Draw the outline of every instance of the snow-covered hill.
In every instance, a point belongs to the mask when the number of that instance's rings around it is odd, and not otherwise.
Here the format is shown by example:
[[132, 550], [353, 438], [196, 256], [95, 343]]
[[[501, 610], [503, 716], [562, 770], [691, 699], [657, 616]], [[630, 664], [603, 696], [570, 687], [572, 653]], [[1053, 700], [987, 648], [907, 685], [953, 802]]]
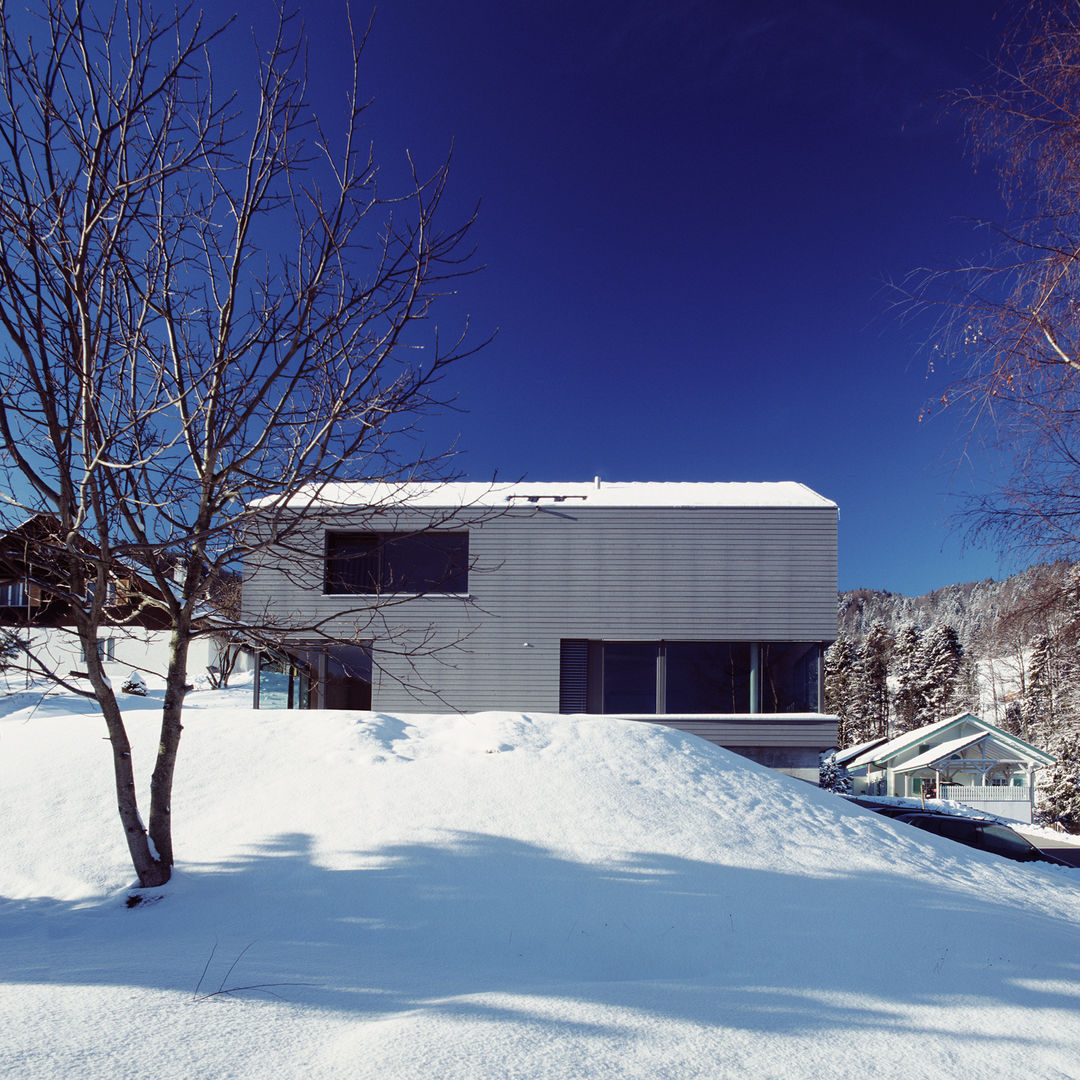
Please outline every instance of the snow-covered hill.
[[[641, 724], [518, 715], [396, 717], [372, 714], [253, 712], [227, 694], [191, 694], [173, 804], [179, 865], [173, 882], [133, 909], [125, 907], [132, 880], [110, 793], [110, 764], [101, 721], [64, 699], [8, 699], [0, 742], [0, 1074], [14, 1077], [414, 1078], [908, 1077], [914, 1069], [974, 1078], [1080, 1076], [1080, 871], [1012, 864], [900, 826], [682, 734]], [[153, 700], [128, 699], [139, 776], [148, 778], [157, 721]]]

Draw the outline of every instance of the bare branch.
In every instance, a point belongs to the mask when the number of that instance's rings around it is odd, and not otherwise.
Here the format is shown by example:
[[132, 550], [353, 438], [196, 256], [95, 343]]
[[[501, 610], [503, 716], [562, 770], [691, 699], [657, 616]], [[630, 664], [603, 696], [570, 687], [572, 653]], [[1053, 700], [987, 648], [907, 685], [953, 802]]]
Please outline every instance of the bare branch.
[[[297, 18], [283, 13], [258, 59], [252, 109], [214, 83], [215, 55], [233, 46], [228, 22], [211, 27], [191, 6], [160, 15], [144, 2], [108, 6], [41, 0], [33, 43], [20, 41], [0, 4], [0, 328], [5, 339], [0, 369], [0, 438], [7, 453], [3, 469], [14, 499], [5, 518], [10, 535], [26, 518], [44, 524], [35, 555], [48, 569], [43, 586], [85, 646], [88, 681], [109, 725], [124, 830], [142, 884], [166, 880], [173, 857], [169, 809], [191, 641], [199, 636], [240, 632], [235, 610], [207, 618], [207, 605], [223, 579], [270, 546], [300, 544], [316, 520], [321, 491], [341, 481], [437, 478], [447, 471], [445, 452], [418, 453], [408, 436], [428, 410], [444, 407], [441, 378], [476, 349], [462, 334], [447, 346], [430, 323], [439, 301], [475, 266], [467, 241], [471, 219], [448, 229], [441, 225], [450, 159], [426, 176], [410, 160], [411, 184], [391, 198], [378, 191], [374, 153], [361, 137], [360, 63], [368, 32], [352, 36], [353, 71], [341, 116], [315, 119], [306, 97], [305, 46]], [[157, 625], [172, 634], [160, 743], [152, 779], [149, 834], [139, 817], [123, 720], [95, 647], [101, 627]], [[243, 627], [250, 640], [270, 646], [302, 629], [310, 640], [358, 642], [395, 598], [381, 596], [320, 625], [301, 628], [268, 618]], [[127, 608], [108, 605], [109, 587], [126, 576], [139, 581]], [[443, 650], [448, 643], [418, 636], [402, 649]]]

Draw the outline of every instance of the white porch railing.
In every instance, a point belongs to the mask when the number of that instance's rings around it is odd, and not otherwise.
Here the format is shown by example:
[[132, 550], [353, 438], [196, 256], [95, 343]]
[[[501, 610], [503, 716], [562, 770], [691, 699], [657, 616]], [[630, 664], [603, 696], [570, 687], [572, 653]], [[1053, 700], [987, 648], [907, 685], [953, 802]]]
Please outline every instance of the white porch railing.
[[1032, 822], [1032, 807], [1031, 788], [1027, 786], [970, 786], [942, 785], [938, 791], [938, 798], [955, 801], [973, 809], [989, 814], [1028, 823]]
[[974, 799], [979, 801], [1030, 802], [1030, 789], [1026, 786], [966, 786], [942, 784], [940, 788], [940, 797], [962, 802]]

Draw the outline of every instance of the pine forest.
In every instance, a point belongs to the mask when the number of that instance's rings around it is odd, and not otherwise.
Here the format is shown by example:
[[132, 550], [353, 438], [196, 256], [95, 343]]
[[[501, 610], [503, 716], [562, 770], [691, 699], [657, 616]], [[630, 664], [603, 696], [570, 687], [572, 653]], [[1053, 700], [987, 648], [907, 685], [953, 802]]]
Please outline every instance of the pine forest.
[[1038, 565], [1002, 581], [991, 580], [950, 586], [916, 598], [860, 588], [839, 594], [838, 637], [825, 656], [826, 710], [838, 717], [838, 742], [841, 749], [882, 737], [892, 737], [967, 710], [1057, 756], [1058, 764], [1041, 778], [1042, 803], [1053, 808], [1052, 817], [1071, 830], [1080, 828], [1080, 799], [1076, 779], [1080, 769], [1080, 564], [1056, 563]]

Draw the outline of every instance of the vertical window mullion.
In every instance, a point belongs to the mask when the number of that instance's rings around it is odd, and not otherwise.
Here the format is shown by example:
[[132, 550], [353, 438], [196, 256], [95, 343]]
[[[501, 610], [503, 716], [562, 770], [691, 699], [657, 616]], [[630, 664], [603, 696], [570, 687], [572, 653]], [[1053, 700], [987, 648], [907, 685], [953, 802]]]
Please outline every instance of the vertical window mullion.
[[656, 693], [656, 714], [666, 714], [666, 704], [666, 662], [667, 656], [665, 643], [662, 641], [657, 644], [656, 671], [657, 680]]

